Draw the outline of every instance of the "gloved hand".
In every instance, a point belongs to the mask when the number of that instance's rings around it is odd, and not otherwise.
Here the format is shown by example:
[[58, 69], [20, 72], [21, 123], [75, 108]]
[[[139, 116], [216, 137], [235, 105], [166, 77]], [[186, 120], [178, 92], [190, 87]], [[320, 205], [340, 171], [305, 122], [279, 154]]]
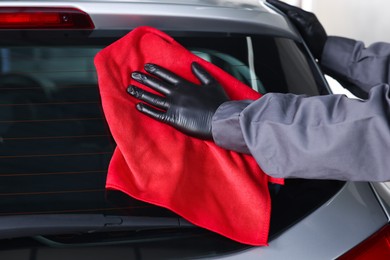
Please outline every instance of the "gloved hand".
[[276, 0], [267, 0], [267, 2], [271, 4], [286, 14], [290, 21], [295, 25], [308, 46], [313, 55], [316, 59], [320, 60], [327, 38], [327, 34], [321, 23], [320, 23], [315, 14], [303, 10], [297, 7], [289, 5], [283, 2]]
[[211, 124], [214, 113], [221, 104], [229, 100], [229, 98], [222, 87], [218, 83], [206, 70], [197, 63], [193, 62], [191, 67], [194, 74], [199, 80], [202, 85], [196, 85], [155, 64], [145, 64], [145, 70], [157, 78], [138, 72], [132, 73], [132, 78], [139, 82], [164, 95], [165, 96], [156, 95], [136, 87], [132, 85], [128, 87], [128, 93], [138, 99], [146, 103], [139, 103], [135, 106], [139, 111], [155, 119], [168, 124], [185, 133], [191, 136], [203, 139], [212, 139]]

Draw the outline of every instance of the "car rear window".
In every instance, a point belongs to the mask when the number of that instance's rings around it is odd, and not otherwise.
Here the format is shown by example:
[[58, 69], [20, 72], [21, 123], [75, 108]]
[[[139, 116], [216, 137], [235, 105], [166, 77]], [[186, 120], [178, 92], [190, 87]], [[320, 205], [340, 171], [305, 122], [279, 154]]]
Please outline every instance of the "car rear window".
[[[106, 193], [105, 182], [107, 170], [115, 145], [102, 112], [95, 68], [93, 62], [94, 57], [98, 51], [119, 38], [122, 34], [114, 32], [107, 32], [107, 36], [94, 37], [87, 34], [78, 34], [74, 36], [58, 32], [52, 35], [45, 32], [39, 38], [15, 33], [0, 40], [0, 216], [44, 214], [84, 214], [101, 213], [106, 215], [163, 216], [176, 216], [167, 210], [135, 200], [117, 192]], [[301, 46], [292, 40], [267, 36], [242, 35], [230, 36], [181, 36], [177, 33], [174, 38], [195, 54], [215, 64], [261, 93], [274, 92], [316, 95], [326, 92], [326, 86], [317, 70]], [[343, 183], [331, 181], [296, 180], [286, 180], [286, 186], [270, 185], [273, 206], [271, 225], [271, 238], [307, 214], [330, 198], [340, 187]], [[230, 246], [231, 250], [238, 248]], [[214, 234], [207, 234], [213, 238]]]

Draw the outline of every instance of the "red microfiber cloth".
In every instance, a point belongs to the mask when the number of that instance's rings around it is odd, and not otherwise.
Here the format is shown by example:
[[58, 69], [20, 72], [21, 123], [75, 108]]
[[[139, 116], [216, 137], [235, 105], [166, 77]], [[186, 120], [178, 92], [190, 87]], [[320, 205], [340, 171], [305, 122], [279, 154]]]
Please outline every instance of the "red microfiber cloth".
[[217, 67], [193, 54], [163, 32], [150, 27], [139, 27], [98, 53], [95, 60], [103, 109], [112, 134], [117, 146], [109, 166], [106, 188], [121, 191], [136, 199], [166, 208], [176, 213], [194, 224], [245, 244], [256, 245], [267, 245], [270, 217], [270, 197], [268, 187], [268, 181], [281, 184], [283, 180], [270, 178], [258, 166], [253, 157], [222, 149], [210, 141], [205, 141], [190, 137], [167, 125], [150, 118], [137, 111], [135, 105], [140, 102], [125, 92], [127, 87], [132, 84], [144, 89], [148, 88], [131, 79], [131, 72], [142, 71], [145, 63], [154, 63], [166, 68], [188, 80], [200, 84], [191, 71], [191, 63], [195, 61], [201, 64], [224, 88], [232, 100], [247, 99], [258, 99], [261, 95]]

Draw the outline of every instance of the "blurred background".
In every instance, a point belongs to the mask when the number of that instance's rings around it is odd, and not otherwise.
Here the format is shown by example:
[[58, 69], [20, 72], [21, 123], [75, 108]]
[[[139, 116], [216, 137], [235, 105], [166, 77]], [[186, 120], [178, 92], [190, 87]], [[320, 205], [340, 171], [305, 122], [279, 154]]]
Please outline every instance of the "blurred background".
[[301, 7], [304, 9], [315, 13], [329, 35], [335, 35], [347, 37], [363, 41], [368, 45], [375, 42], [381, 41], [390, 42], [390, 17], [389, 13], [390, 7], [390, 0], [369, 0], [371, 1], [362, 0], [283, 0], [287, 3]]

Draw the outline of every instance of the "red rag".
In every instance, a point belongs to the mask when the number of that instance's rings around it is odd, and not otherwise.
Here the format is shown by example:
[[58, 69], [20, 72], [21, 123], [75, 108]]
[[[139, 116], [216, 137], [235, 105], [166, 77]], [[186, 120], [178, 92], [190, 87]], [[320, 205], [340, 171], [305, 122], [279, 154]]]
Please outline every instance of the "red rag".
[[259, 167], [253, 157], [220, 148], [210, 141], [205, 141], [190, 137], [167, 125], [150, 118], [137, 111], [135, 106], [139, 101], [127, 94], [126, 90], [130, 83], [146, 90], [148, 88], [131, 79], [131, 72], [136, 71], [144, 71], [143, 67], [145, 63], [154, 63], [166, 68], [195, 83], [200, 84], [191, 71], [191, 63], [195, 61], [201, 64], [224, 88], [232, 100], [249, 99], [258, 99], [261, 95], [214, 65], [194, 55], [165, 33], [150, 27], [138, 27], [125, 36], [99, 52], [95, 58], [95, 65], [97, 69], [99, 86], [104, 113], [117, 146], [109, 166], [106, 184], [106, 188], [121, 191], [136, 199], [169, 209], [196, 225], [212, 231], [242, 243], [253, 245], [267, 245], [271, 210], [268, 186], [269, 181], [282, 184], [283, 180], [269, 177]]

